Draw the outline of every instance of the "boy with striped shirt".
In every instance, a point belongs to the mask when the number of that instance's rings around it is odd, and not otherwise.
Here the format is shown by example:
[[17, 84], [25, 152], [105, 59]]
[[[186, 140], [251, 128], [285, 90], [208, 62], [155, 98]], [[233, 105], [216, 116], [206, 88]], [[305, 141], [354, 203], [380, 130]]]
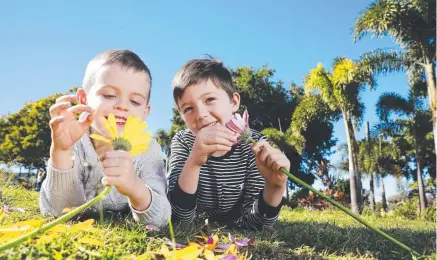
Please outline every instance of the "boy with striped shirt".
[[188, 128], [177, 133], [172, 140], [170, 160], [168, 197], [172, 207], [172, 218], [177, 221], [184, 222], [193, 222], [198, 215], [203, 215], [210, 220], [232, 227], [251, 229], [261, 229], [272, 226], [278, 217], [287, 178], [279, 169], [283, 167], [289, 171], [291, 163], [283, 153], [269, 145], [265, 137], [256, 131], [252, 129], [252, 138], [258, 142], [252, 146], [246, 143], [236, 143], [237, 139], [232, 131], [224, 126], [239, 108], [240, 102], [240, 97], [233, 84], [230, 72], [224, 67], [222, 63], [211, 59], [196, 59], [188, 62], [177, 72], [172, 82], [174, 99], [181, 116]]

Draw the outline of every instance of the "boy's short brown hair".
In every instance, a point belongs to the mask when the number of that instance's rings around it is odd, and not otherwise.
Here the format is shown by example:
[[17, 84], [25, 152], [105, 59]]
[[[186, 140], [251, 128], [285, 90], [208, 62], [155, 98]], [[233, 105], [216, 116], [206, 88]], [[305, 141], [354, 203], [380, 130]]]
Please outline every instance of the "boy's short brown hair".
[[149, 79], [149, 91], [147, 99], [147, 103], [149, 103], [151, 92], [152, 83], [152, 79], [151, 74], [149, 69], [137, 54], [129, 50], [107, 50], [96, 55], [88, 64], [84, 77], [82, 86], [87, 93], [93, 84], [94, 84], [96, 72], [103, 66], [107, 65], [118, 64], [122, 67], [126, 69], [131, 69], [137, 72], [142, 72], [146, 73]]
[[232, 101], [233, 95], [236, 91], [236, 89], [233, 83], [232, 76], [228, 69], [224, 67], [222, 62], [218, 60], [215, 60], [211, 57], [208, 58], [200, 59], [194, 59], [187, 62], [180, 68], [174, 77], [172, 83], [174, 101], [178, 106], [178, 100], [181, 96], [186, 88], [192, 85], [211, 79], [216, 86], [224, 89]]

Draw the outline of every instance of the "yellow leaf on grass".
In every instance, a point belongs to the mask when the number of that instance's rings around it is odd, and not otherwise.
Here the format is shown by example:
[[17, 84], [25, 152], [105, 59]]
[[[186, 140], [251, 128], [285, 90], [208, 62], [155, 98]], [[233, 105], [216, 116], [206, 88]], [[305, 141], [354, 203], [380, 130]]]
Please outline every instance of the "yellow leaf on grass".
[[47, 220], [41, 219], [43, 220], [29, 220], [15, 223], [7, 225], [1, 226], [0, 225], [0, 230], [6, 228], [18, 228], [27, 226], [34, 227], [39, 227]]
[[180, 250], [170, 252], [169, 255], [168, 259], [172, 259], [172, 257], [174, 257], [178, 260], [190, 260], [195, 259], [201, 254], [202, 250], [203, 249], [200, 249], [195, 246], [189, 246], [185, 248]]
[[225, 255], [228, 254], [237, 255], [238, 251], [238, 249], [236, 245], [234, 244], [233, 244], [226, 250]]
[[78, 207], [72, 207], [70, 208], [64, 208], [62, 211], [62, 213], [68, 213], [72, 211]]
[[70, 228], [65, 225], [58, 225], [54, 227], [53, 228], [48, 230], [47, 233], [55, 233], [59, 234], [66, 233], [69, 229]]
[[91, 245], [98, 246], [104, 246], [104, 242], [96, 239], [87, 237], [83, 237], [78, 240], [79, 243]]
[[89, 219], [83, 222], [78, 223], [72, 226], [71, 230], [69, 231], [73, 234], [76, 233], [80, 231], [91, 232], [93, 233], [97, 231], [98, 229], [95, 228], [91, 225], [94, 223], [94, 219]]
[[161, 254], [165, 256], [166, 257], [168, 256], [170, 252], [166, 245], [162, 245], [160, 249], [159, 254]]
[[57, 234], [45, 234], [38, 238], [37, 243], [38, 244], [47, 244], [52, 242], [57, 236]]
[[214, 260], [214, 256], [215, 256], [213, 252], [209, 250], [205, 249], [205, 252], [204, 250], [203, 254], [206, 259], [207, 260]]
[[5, 213], [4, 209], [0, 209], [0, 215], [1, 215]]
[[63, 259], [62, 254], [54, 249], [52, 249], [53, 255], [52, 255], [55, 260], [61, 260]]

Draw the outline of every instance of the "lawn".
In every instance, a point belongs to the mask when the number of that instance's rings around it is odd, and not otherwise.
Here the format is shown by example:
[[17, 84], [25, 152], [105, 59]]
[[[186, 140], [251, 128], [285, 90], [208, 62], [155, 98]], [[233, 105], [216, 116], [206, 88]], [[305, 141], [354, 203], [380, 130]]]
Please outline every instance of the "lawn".
[[[243, 255], [247, 251], [249, 256], [253, 259], [411, 259], [411, 257], [391, 242], [382, 238], [347, 215], [338, 211], [311, 211], [303, 209], [291, 209], [285, 206], [274, 229], [261, 232], [252, 232], [237, 230], [229, 230], [209, 225], [187, 227], [175, 226], [175, 234], [177, 242], [185, 243], [197, 240], [196, 235], [204, 234], [208, 235], [215, 234], [223, 235], [227, 237], [229, 233], [240, 239], [244, 237], [256, 239], [254, 245], [240, 249], [239, 255]], [[170, 237], [168, 227], [158, 231], [151, 231], [127, 218], [123, 222], [106, 219], [105, 223], [100, 225], [98, 220], [90, 227], [82, 226], [68, 232], [60, 232], [53, 236], [44, 235], [0, 254], [0, 258], [22, 259], [26, 256], [31, 259], [163, 259], [159, 254]], [[364, 216], [371, 223], [422, 254], [428, 259], [436, 259], [436, 223], [418, 220], [406, 220], [399, 217], [389, 216], [382, 217], [376, 215]], [[9, 206], [9, 213], [0, 213], [0, 226], [20, 221], [45, 218], [38, 211], [38, 193], [15, 186], [3, 187], [0, 204]], [[0, 230], [0, 240], [3, 235]], [[78, 222], [69, 222], [73, 224]]]

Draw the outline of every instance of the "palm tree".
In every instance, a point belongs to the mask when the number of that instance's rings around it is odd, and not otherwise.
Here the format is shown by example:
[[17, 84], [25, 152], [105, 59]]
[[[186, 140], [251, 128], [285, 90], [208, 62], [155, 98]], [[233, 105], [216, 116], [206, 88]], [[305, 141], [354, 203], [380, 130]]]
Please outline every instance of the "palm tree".
[[155, 137], [156, 141], [160, 144], [162, 149], [166, 156], [165, 162], [166, 162], [165, 166], [166, 172], [168, 169], [168, 161], [171, 151], [171, 141], [172, 141], [171, 137], [169, 133], [163, 129], [158, 129], [155, 135]]
[[[382, 37], [390, 35], [404, 50], [400, 57], [393, 52], [389, 52], [381, 50], [375, 52], [366, 56], [378, 64], [373, 66], [377, 71], [388, 72], [401, 69], [412, 70], [417, 72], [421, 72], [426, 76], [427, 92], [432, 113], [434, 136], [437, 136], [436, 113], [436, 72], [435, 68], [436, 64], [436, 0], [378, 0], [371, 4], [363, 11], [355, 22], [355, 27], [353, 33], [355, 40], [359, 40], [368, 34], [378, 37]], [[434, 137], [434, 146], [437, 151], [437, 139]]]
[[[419, 186], [419, 195], [421, 212], [423, 211], [427, 205], [424, 189], [423, 178], [423, 172], [422, 155], [423, 153], [422, 148], [427, 134], [431, 129], [429, 111], [423, 107], [423, 103], [420, 97], [420, 89], [414, 87], [410, 89], [407, 99], [396, 93], [386, 93], [382, 94], [377, 103], [376, 107], [377, 107], [376, 111], [379, 117], [382, 122], [377, 127], [381, 133], [384, 133], [392, 137], [394, 141], [400, 141], [404, 143], [408, 143], [408, 139], [412, 141], [412, 149], [414, 152], [414, 158], [416, 166], [418, 186]], [[396, 118], [391, 118], [393, 114], [400, 116]]]
[[359, 160], [360, 172], [366, 173], [369, 177], [370, 185], [370, 205], [373, 211], [375, 211], [375, 178], [377, 186], [381, 186], [382, 190], [382, 204], [384, 211], [387, 211], [387, 206], [385, 192], [384, 178], [389, 175], [397, 177], [402, 176], [402, 169], [399, 165], [406, 163], [401, 159], [399, 147], [393, 142], [387, 141], [382, 141], [381, 135], [377, 132], [373, 131], [371, 134], [369, 130], [366, 139], [359, 142]]
[[[370, 70], [362, 70], [358, 63], [343, 57], [334, 58], [332, 73], [328, 71], [320, 64], [307, 75], [304, 80], [306, 96], [319, 96], [320, 100], [316, 99], [312, 102], [307, 103], [301, 102], [295, 111], [306, 111], [301, 114], [307, 114], [309, 113], [318, 114], [318, 108], [323, 107], [324, 111], [327, 109], [341, 113], [345, 126], [348, 147], [349, 167], [351, 194], [351, 206], [353, 212], [358, 213], [361, 211], [361, 178], [358, 169], [358, 148], [354, 132], [362, 121], [364, 109], [364, 105], [361, 101], [360, 95], [366, 85], [370, 86], [371, 89], [374, 85], [374, 79]], [[294, 143], [302, 142], [300, 137], [295, 131], [294, 136]], [[311, 106], [312, 103], [319, 104], [315, 106]]]

